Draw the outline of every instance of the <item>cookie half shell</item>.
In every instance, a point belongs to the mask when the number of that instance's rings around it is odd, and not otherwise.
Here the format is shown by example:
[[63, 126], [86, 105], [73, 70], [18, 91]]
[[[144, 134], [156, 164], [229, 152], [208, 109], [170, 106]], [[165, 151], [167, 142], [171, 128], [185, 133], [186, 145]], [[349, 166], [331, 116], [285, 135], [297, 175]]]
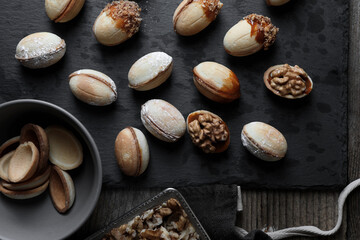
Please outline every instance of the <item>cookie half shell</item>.
[[0, 157], [1, 157], [10, 152], [14, 150], [18, 147], [20, 138], [20, 136], [16, 136], [4, 142], [0, 147]]
[[10, 160], [8, 168], [8, 175], [9, 181], [14, 183], [21, 182], [25, 181], [31, 178], [35, 173], [37, 171], [39, 159], [39, 154], [38, 150], [35, 145], [31, 142], [26, 142], [18, 146]]
[[73, 181], [70, 175], [66, 172], [62, 170], [58, 167], [54, 166], [51, 173], [50, 178], [50, 194], [54, 205], [58, 212], [63, 213], [67, 212], [72, 206], [74, 202], [75, 198], [75, 189]]
[[44, 129], [41, 127], [37, 125], [29, 123], [29, 124], [24, 125], [21, 131], [20, 139], [20, 143], [31, 142], [35, 145], [39, 152], [39, 157], [38, 172], [43, 172], [48, 167], [49, 151], [49, 142], [46, 134]]
[[79, 140], [75, 136], [72, 132], [62, 127], [56, 126], [49, 126], [46, 130], [47, 135], [49, 140], [50, 148], [49, 156], [50, 162], [59, 167], [63, 170], [71, 170], [76, 168], [82, 164], [83, 158], [83, 153], [82, 146]]
[[14, 150], [10, 152], [9, 152], [1, 157], [0, 160], [0, 178], [6, 181], [9, 181], [8, 175], [8, 171], [9, 163], [11, 159], [15, 152], [15, 150]]
[[33, 189], [38, 187], [44, 184], [49, 178], [51, 171], [51, 167], [52, 166], [48, 165], [47, 169], [42, 173], [24, 182], [18, 183], [11, 183], [4, 181], [1, 183], [3, 187], [9, 190], [16, 191], [23, 191]]
[[45, 183], [38, 187], [31, 189], [27, 190], [19, 191], [10, 190], [5, 188], [0, 184], [0, 192], [1, 192], [6, 196], [13, 199], [17, 199], [20, 200], [33, 198], [40, 195], [41, 194], [46, 190], [49, 184], [49, 181], [46, 181]]

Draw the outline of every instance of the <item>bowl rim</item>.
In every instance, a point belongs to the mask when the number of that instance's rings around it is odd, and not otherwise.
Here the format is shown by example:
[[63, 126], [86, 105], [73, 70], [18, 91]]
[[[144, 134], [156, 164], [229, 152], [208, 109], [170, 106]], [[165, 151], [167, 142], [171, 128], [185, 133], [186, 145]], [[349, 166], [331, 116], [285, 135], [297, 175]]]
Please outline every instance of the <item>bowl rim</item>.
[[95, 191], [94, 201], [91, 202], [89, 210], [90, 210], [81, 221], [78, 221], [79, 225], [62, 237], [64, 238], [68, 237], [75, 233], [89, 218], [94, 211], [100, 197], [102, 186], [102, 170], [101, 159], [99, 151], [95, 142], [91, 135], [85, 127], [79, 120], [66, 110], [52, 103], [46, 101], [34, 99], [16, 99], [18, 100], [13, 100], [5, 102], [0, 104], [0, 108], [8, 107], [13, 105], [24, 104], [36, 104], [40, 105], [54, 109], [62, 114], [72, 122], [80, 129], [79, 134], [85, 136], [84, 142], [88, 145], [91, 154], [95, 159], [93, 160], [94, 164], [94, 168], [98, 170], [99, 177], [96, 182]]

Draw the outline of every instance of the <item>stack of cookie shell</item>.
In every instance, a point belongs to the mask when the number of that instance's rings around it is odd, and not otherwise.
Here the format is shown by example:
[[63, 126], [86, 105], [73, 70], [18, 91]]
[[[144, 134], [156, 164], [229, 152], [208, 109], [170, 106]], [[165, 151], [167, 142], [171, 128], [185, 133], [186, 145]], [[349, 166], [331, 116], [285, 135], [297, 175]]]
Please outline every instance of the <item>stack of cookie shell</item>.
[[[61, 213], [65, 212], [70, 208], [74, 201], [75, 195], [74, 185], [70, 175], [62, 169], [72, 169], [80, 165], [82, 161], [82, 150], [81, 145], [77, 148], [80, 154], [71, 154], [77, 156], [76, 163], [62, 162], [58, 154], [62, 155], [70, 151], [62, 149], [64, 145], [68, 145], [69, 141], [73, 145], [74, 141], [64, 140], [63, 136], [58, 137], [50, 134], [41, 127], [30, 123], [23, 126], [20, 133], [20, 136], [14, 137], [8, 140], [0, 146], [0, 177], [2, 180], [0, 184], [0, 191], [6, 196], [13, 199], [29, 199], [41, 195], [50, 185], [50, 194], [55, 207]], [[55, 165], [50, 164], [49, 157], [56, 160], [50, 162]], [[70, 161], [75, 161], [71, 158]]]

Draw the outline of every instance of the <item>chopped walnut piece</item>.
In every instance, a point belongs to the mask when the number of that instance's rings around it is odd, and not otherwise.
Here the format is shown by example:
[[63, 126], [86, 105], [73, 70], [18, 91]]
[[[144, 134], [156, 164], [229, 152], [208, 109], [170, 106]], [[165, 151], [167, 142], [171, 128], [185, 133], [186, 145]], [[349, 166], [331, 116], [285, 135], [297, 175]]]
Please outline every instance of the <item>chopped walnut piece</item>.
[[161, 236], [160, 236], [162, 240], [172, 240], [170, 236], [170, 234], [168, 230], [162, 226], [161, 225], [160, 229], [162, 232]]
[[281, 96], [291, 95], [294, 97], [300, 96], [307, 93], [307, 87], [306, 82], [308, 79], [308, 75], [303, 69], [296, 65], [293, 67], [287, 64], [284, 64], [273, 70], [269, 75], [268, 81], [272, 89], [273, 89]]
[[190, 240], [199, 239], [199, 236], [196, 232], [193, 226], [191, 225], [187, 226], [186, 225], [186, 229], [182, 231], [180, 237], [179, 235], [179, 239], [186, 239]]
[[172, 198], [167, 201], [167, 205], [171, 210], [176, 211], [181, 209], [181, 205], [180, 204], [176, 199]]
[[[263, 46], [264, 50], [268, 50], [269, 47], [275, 42], [277, 33], [279, 32], [279, 28], [275, 27], [271, 22], [270, 18], [261, 15], [255, 14], [251, 14], [243, 18], [252, 26], [252, 34], [256, 34], [256, 39], [259, 43], [264, 45]], [[253, 27], [254, 29], [256, 31], [253, 31]]]
[[174, 231], [170, 231], [169, 234], [169, 235], [172, 240], [175, 239], [179, 239], [179, 233], [178, 233]]
[[198, 116], [198, 118], [190, 122], [188, 125], [190, 135], [194, 144], [202, 149], [206, 153], [214, 153], [216, 150], [216, 144], [220, 142], [224, 142], [228, 140], [229, 134], [223, 121], [217, 117], [208, 113], [203, 113]]
[[170, 208], [166, 208], [164, 207], [159, 209], [159, 214], [164, 217], [164, 216], [168, 216], [168, 215], [172, 214], [172, 210]]
[[121, 234], [125, 234], [126, 232], [126, 230], [128, 226], [127, 224], [125, 224], [121, 225], [118, 229], [118, 230]]
[[155, 213], [152, 218], [146, 221], [146, 225], [147, 224], [149, 229], [153, 229], [158, 226], [162, 224], [163, 222], [162, 216], [158, 213]]
[[150, 230], [146, 229], [147, 230], [142, 230], [140, 234], [140, 238], [141, 237], [145, 239], [154, 240], [158, 240], [162, 239], [160, 237], [162, 233], [163, 232], [159, 229], [154, 230]]
[[182, 231], [183, 231], [186, 224], [187, 223], [187, 219], [185, 218], [181, 215], [180, 214], [178, 221], [174, 222], [171, 222], [175, 229], [181, 232]]
[[132, 240], [133, 238], [133, 236], [132, 235], [128, 235], [124, 233], [122, 233], [118, 230], [120, 229], [112, 229], [109, 238], [105, 238], [107, 239], [124, 240]]
[[109, 235], [109, 239], [114, 239], [118, 240], [122, 237], [125, 236], [116, 229], [112, 229], [111, 232], [110, 237]]
[[153, 209], [149, 209], [151, 210], [148, 210], [142, 214], [141, 219], [146, 220], [150, 219], [153, 215], [154, 214], [154, 210]]
[[141, 229], [143, 229], [143, 222], [141, 218], [139, 217], [141, 216], [136, 216], [134, 219], [133, 224], [131, 224], [131, 228], [136, 230]]

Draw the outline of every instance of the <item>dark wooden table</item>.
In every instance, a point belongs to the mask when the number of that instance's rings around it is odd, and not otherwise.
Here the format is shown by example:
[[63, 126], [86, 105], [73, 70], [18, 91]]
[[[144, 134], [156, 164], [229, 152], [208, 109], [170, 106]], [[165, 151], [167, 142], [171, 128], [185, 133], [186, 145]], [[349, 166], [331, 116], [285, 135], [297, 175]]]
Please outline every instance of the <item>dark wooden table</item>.
[[[242, 195], [244, 210], [237, 217], [237, 225], [247, 230], [258, 229], [262, 229], [270, 226], [276, 229], [282, 229], [288, 227], [307, 225], [312, 225], [324, 230], [330, 230], [335, 226], [337, 218], [337, 199], [340, 191], [303, 191], [243, 190]], [[350, 0], [350, 37], [348, 102], [348, 182], [360, 178], [360, 95], [360, 0]], [[123, 214], [137, 205], [161, 191], [163, 189], [135, 189], [130, 187], [125, 189], [103, 189], [99, 201], [95, 210], [89, 219], [73, 237], [81, 236], [85, 236], [95, 231]], [[360, 240], [360, 190], [356, 190], [349, 198], [346, 204], [342, 226], [338, 233], [334, 236], [320, 239], [353, 240]], [[308, 238], [291, 238], [299, 240]]]

